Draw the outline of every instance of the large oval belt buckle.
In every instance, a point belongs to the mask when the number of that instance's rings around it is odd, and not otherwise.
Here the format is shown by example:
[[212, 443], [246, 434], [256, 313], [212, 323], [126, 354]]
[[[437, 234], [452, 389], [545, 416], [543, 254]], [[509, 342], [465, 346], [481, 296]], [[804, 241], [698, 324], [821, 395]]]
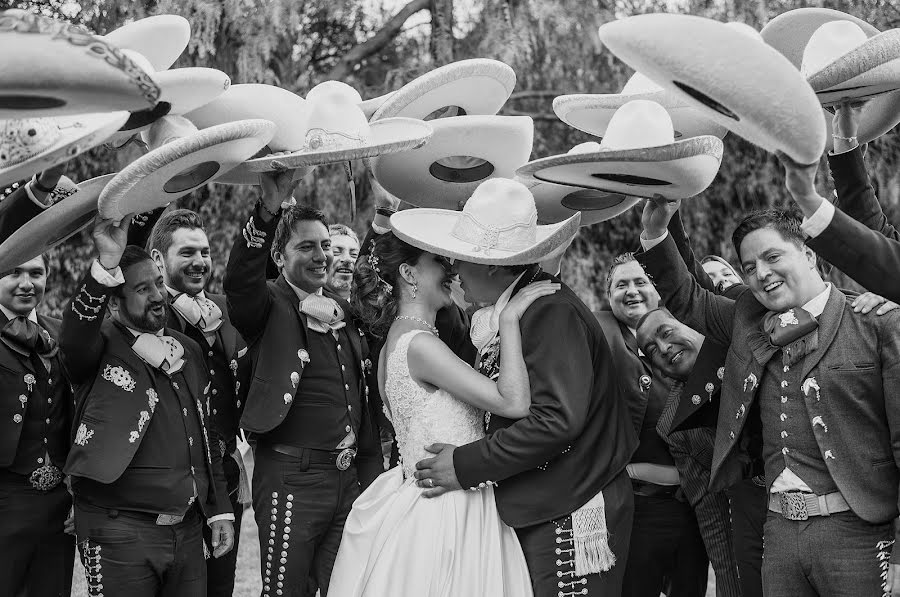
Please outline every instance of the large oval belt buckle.
[[352, 464], [357, 452], [355, 448], [346, 448], [340, 452], [336, 459], [336, 466], [339, 470], [344, 471], [348, 469]]
[[49, 491], [63, 481], [63, 475], [59, 468], [51, 464], [47, 464], [33, 471], [30, 476], [29, 481], [36, 490], [43, 491]]

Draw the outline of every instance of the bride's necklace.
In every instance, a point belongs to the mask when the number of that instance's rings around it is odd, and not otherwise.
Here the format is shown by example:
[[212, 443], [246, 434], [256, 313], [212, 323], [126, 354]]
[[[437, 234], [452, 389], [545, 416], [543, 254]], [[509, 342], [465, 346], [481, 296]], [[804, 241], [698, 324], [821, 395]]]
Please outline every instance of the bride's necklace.
[[426, 321], [418, 317], [405, 315], [399, 315], [394, 318], [395, 321], [400, 320], [407, 320], [416, 322], [421, 324], [427, 328], [431, 332], [435, 335], [439, 337], [439, 333], [437, 328]]

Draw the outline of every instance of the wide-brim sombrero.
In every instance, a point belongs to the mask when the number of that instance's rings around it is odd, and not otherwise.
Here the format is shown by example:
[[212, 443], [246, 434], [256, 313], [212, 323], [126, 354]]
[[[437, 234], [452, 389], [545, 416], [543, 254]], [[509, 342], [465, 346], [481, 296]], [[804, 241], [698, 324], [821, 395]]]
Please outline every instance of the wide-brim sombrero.
[[255, 119], [235, 122], [207, 128], [185, 137], [168, 143], [143, 156], [118, 173], [102, 192], [98, 204], [100, 216], [118, 222], [130, 215], [144, 212], [163, 206], [213, 180], [253, 155], [271, 139], [276, 125], [267, 120]]
[[659, 104], [666, 109], [672, 120], [675, 138], [679, 139], [707, 135], [723, 138], [727, 132], [726, 128], [708, 118], [681, 98], [666, 89], [660, 91], [631, 94], [570, 94], [556, 97], [553, 102], [553, 110], [562, 121], [579, 130], [601, 138], [605, 135], [608, 124], [614, 113], [625, 104], [634, 100], [648, 100]]
[[303, 148], [292, 151], [278, 152], [265, 156], [248, 160], [246, 166], [248, 170], [256, 172], [267, 172], [288, 169], [308, 167], [391, 154], [408, 151], [424, 145], [432, 134], [432, 127], [426, 122], [410, 118], [389, 118], [370, 123], [367, 137], [361, 141], [332, 148], [326, 147], [317, 149]]
[[893, 29], [868, 38], [866, 42], [841, 56], [817, 72], [808, 75], [807, 79], [823, 106], [828, 106], [847, 100], [864, 100], [888, 92], [900, 89], [900, 29]]
[[382, 106], [389, 97], [390, 97], [397, 92], [393, 91], [386, 94], [365, 100], [358, 103], [358, 106], [365, 116], [367, 120], [372, 118], [373, 114]]
[[111, 113], [87, 114], [52, 118], [9, 120], [0, 122], [0, 187], [30, 177], [36, 173], [65, 162], [103, 143], [120, 128], [129, 116], [127, 112], [120, 111]]
[[646, 198], [660, 196], [670, 199], [681, 199], [695, 196], [707, 188], [715, 178], [721, 162], [723, 147], [721, 139], [711, 136], [687, 138], [664, 146], [617, 150], [605, 150], [582, 153], [569, 153], [535, 160], [519, 168], [515, 174], [525, 179], [572, 186]]
[[456, 209], [470, 197], [479, 184], [491, 178], [513, 178], [516, 169], [527, 161], [532, 150], [534, 127], [532, 119], [526, 116], [488, 116], [462, 116], [437, 119], [428, 121], [435, 132], [427, 144], [415, 150], [373, 159], [370, 164], [374, 176], [388, 192], [406, 202], [416, 206]]
[[191, 29], [190, 24], [185, 18], [177, 15], [156, 15], [133, 21], [101, 37], [120, 49], [133, 50], [145, 56], [156, 71], [162, 71], [170, 68], [187, 47], [190, 40]]
[[75, 193], [42, 211], [14, 232], [0, 244], [0, 272], [12, 269], [38, 256], [60, 244], [89, 225], [97, 214], [98, 198], [105, 186], [114, 178], [116, 174], [107, 174], [84, 182], [78, 185]]
[[516, 77], [512, 68], [500, 61], [488, 59], [468, 59], [445, 65], [418, 77], [389, 96], [373, 114], [370, 120], [375, 121], [391, 117], [403, 117], [423, 119], [445, 113], [450, 109], [454, 115], [495, 115], [508, 99], [515, 87]]
[[[815, 31], [824, 24], [837, 20], [844, 20], [852, 22], [861, 28], [865, 34], [871, 38], [880, 34], [878, 29], [864, 21], [846, 13], [835, 10], [822, 8], [802, 8], [785, 12], [771, 20], [760, 32], [766, 42], [780, 52], [799, 69], [802, 63], [803, 54], [807, 44]], [[860, 143], [866, 143], [883, 135], [900, 123], [900, 90], [868, 99], [862, 109], [857, 137]], [[832, 124], [832, 115], [826, 111], [824, 115], [828, 127], [826, 141], [828, 149], [832, 148], [831, 128]]]
[[518, 178], [516, 179], [526, 186], [534, 197], [539, 223], [544, 224], [558, 223], [567, 219], [577, 213], [581, 213], [580, 226], [588, 226], [611, 219], [627, 211], [641, 200], [641, 198], [591, 189]]
[[136, 111], [149, 109], [156, 105], [160, 94], [159, 88], [149, 75], [115, 46], [77, 26], [35, 15], [26, 11], [14, 9], [0, 13], [0, 119], [44, 117], [117, 111]]
[[472, 263], [494, 265], [522, 265], [540, 262], [562, 245], [567, 245], [578, 232], [581, 214], [576, 213], [566, 220], [557, 223], [537, 226], [533, 244], [517, 251], [511, 251], [495, 248], [486, 250], [478, 246], [455, 237], [453, 231], [460, 219], [464, 217], [463, 212], [444, 209], [424, 208], [417, 208], [400, 211], [391, 216], [392, 232], [403, 241], [428, 252]]
[[626, 18], [601, 25], [598, 33], [603, 44], [627, 64], [676, 94], [709, 118], [753, 143], [771, 152], [781, 150], [797, 162], [812, 163], [820, 157], [825, 147], [825, 125], [818, 99], [804, 77], [782, 54], [759, 39], [746, 35], [736, 35], [734, 29], [723, 23], [706, 18], [679, 14], [645, 14]]

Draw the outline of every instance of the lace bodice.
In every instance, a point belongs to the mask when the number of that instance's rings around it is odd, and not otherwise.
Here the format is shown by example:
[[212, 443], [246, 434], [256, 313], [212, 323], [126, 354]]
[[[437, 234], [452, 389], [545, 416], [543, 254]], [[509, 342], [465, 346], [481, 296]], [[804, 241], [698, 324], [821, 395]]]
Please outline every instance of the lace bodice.
[[425, 451], [424, 447], [433, 443], [447, 443], [459, 446], [481, 439], [484, 435], [483, 426], [483, 411], [457, 399], [441, 388], [431, 393], [410, 378], [407, 355], [410, 342], [417, 333], [429, 333], [424, 330], [412, 330], [400, 336], [393, 351], [388, 355], [385, 374], [386, 412], [395, 429], [404, 476], [410, 478], [415, 470], [416, 461], [433, 456]]

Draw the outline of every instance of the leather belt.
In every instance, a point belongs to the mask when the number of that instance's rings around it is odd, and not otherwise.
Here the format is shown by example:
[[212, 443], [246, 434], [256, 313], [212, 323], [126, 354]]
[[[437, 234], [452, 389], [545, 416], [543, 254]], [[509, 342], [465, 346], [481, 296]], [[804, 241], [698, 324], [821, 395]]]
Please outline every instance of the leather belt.
[[812, 493], [798, 492], [770, 493], [768, 507], [770, 511], [781, 514], [785, 519], [797, 521], [807, 520], [810, 516], [828, 516], [832, 514], [850, 510], [850, 506], [838, 491], [821, 496]]
[[307, 458], [310, 464], [318, 464], [331, 465], [335, 466], [337, 470], [344, 471], [351, 467], [357, 454], [357, 449], [354, 447], [331, 451], [297, 447], [285, 444], [263, 444], [269, 449], [273, 451], [300, 459]]
[[647, 497], [676, 497], [681, 485], [661, 485], [632, 478], [631, 481], [633, 492], [636, 495]]

